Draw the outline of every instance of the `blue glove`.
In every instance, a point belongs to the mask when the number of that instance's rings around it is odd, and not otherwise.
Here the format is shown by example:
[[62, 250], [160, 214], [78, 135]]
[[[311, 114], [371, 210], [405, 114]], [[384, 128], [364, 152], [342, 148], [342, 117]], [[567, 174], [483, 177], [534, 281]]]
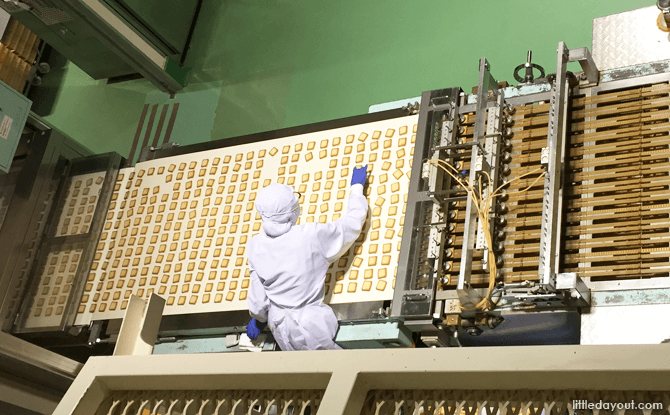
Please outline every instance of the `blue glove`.
[[365, 185], [367, 178], [366, 179], [367, 169], [367, 164], [366, 166], [359, 168], [354, 168], [353, 173], [353, 175], [351, 183], [353, 185], [358, 184]]
[[267, 325], [267, 322], [263, 323], [258, 321], [254, 318], [252, 318], [246, 327], [247, 329], [247, 334], [250, 339], [255, 340], [256, 340], [258, 336], [264, 329]]

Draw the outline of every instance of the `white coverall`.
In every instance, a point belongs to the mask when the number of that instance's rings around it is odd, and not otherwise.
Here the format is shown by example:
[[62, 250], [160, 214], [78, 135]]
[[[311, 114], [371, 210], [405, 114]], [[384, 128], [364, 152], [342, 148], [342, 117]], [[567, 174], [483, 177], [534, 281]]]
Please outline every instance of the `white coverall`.
[[337, 318], [331, 308], [323, 303], [325, 279], [328, 267], [350, 248], [359, 235], [366, 217], [368, 208], [362, 185], [353, 185], [346, 214], [335, 221], [324, 224], [311, 223], [295, 226], [300, 210], [297, 199], [291, 187], [281, 184], [272, 184], [261, 191], [255, 203], [256, 208], [263, 219], [263, 231], [251, 240], [248, 248], [251, 283], [248, 305], [251, 316], [261, 322], [267, 321], [277, 343], [284, 351], [301, 350], [341, 349], [334, 341], [338, 326]]

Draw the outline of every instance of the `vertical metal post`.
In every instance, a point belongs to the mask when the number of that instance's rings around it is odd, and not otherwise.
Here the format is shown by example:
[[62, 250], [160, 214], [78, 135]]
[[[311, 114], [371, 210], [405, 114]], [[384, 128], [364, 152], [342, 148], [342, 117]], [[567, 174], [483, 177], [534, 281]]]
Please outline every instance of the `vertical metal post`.
[[[471, 165], [469, 175], [469, 183], [473, 184], [477, 182], [477, 169], [474, 167], [478, 157], [483, 156], [481, 148], [485, 147], [486, 134], [485, 129], [487, 113], [487, 108], [489, 100], [489, 91], [492, 91], [495, 97], [497, 93], [497, 83], [490, 73], [490, 67], [486, 59], [482, 58], [480, 61], [480, 67], [475, 124], [473, 138], [474, 143], [479, 141], [480, 145], [473, 145], [471, 155]], [[475, 244], [475, 235], [477, 223], [477, 214], [476, 207], [472, 199], [469, 196], [466, 203], [466, 210], [460, 269], [457, 289], [462, 300], [468, 295], [463, 296], [464, 292], [468, 288], [471, 277], [473, 251]], [[467, 307], [470, 304], [462, 304]]]
[[569, 51], [564, 42], [560, 42], [558, 49], [558, 59], [555, 79], [553, 83], [549, 116], [547, 147], [544, 153], [547, 157], [541, 161], [546, 167], [546, 171], [543, 196], [543, 206], [541, 220], [541, 230], [539, 264], [539, 274], [540, 282], [550, 288], [555, 288], [556, 277], [558, 246], [560, 237], [559, 218], [560, 206], [562, 202], [561, 183], [563, 168], [562, 160], [564, 151], [566, 128], [565, 118], [567, 110], [568, 86], [566, 72], [567, 64], [569, 60]]

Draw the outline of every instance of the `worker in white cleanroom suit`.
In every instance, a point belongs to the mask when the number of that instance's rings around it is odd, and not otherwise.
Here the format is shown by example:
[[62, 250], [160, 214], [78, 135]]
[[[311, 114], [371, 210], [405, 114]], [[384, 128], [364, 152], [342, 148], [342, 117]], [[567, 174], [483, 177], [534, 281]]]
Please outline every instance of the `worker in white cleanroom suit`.
[[255, 340], [268, 322], [277, 344], [285, 351], [306, 350], [341, 349], [334, 341], [338, 326], [337, 318], [331, 308], [323, 303], [325, 278], [328, 267], [350, 248], [359, 235], [367, 215], [368, 204], [363, 192], [368, 167], [354, 169], [347, 212], [336, 221], [323, 224], [311, 223], [295, 226], [300, 212], [299, 201], [291, 187], [281, 184], [273, 184], [263, 189], [256, 199], [255, 206], [262, 219], [262, 232], [253, 238], [248, 247], [251, 284], [248, 302], [251, 320], [247, 326], [247, 335]]

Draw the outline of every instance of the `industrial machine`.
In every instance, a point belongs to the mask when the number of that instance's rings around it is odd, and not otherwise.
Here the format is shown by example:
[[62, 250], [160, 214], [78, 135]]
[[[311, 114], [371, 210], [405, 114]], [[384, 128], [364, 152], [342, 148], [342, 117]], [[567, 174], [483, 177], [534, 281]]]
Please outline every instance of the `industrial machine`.
[[156, 4], [135, 0], [77, 0], [73, 1], [47, 0], [10, 0], [0, 3], [0, 7], [6, 11], [94, 79], [108, 79], [112, 82], [144, 77], [162, 91], [172, 94], [182, 89], [185, 84], [188, 71], [183, 65], [201, 5], [201, 0], [171, 0]]
[[[558, 44], [556, 70], [533, 64], [531, 52], [514, 73], [517, 86], [497, 81], [502, 75], [483, 58], [479, 63], [479, 83], [471, 94], [457, 87], [424, 92], [418, 101], [393, 109], [345, 119], [183, 147], [173, 143], [144, 149], [137, 164], [131, 166], [115, 154], [68, 159], [54, 176], [27, 177], [35, 170], [15, 159], [12, 166], [18, 173], [5, 187], [11, 198], [0, 234], [3, 256], [0, 319], [3, 330], [65, 355], [110, 354], [132, 296], [148, 298], [156, 293], [167, 301], [154, 354], [237, 351], [249, 317], [245, 306], [250, 282], [244, 247], [261, 228], [252, 204], [259, 189], [275, 181], [293, 186], [301, 193], [302, 223], [336, 220], [344, 213], [350, 168], [367, 163], [370, 173], [368, 194], [371, 210], [360, 239], [328, 270], [324, 294], [341, 322], [336, 341], [346, 348], [427, 347], [510, 344], [584, 344], [617, 342], [612, 323], [633, 329], [640, 319], [669, 315], [666, 290], [670, 288], [669, 147], [670, 46], [658, 8], [652, 7], [595, 20], [592, 49]], [[48, 204], [35, 198], [28, 209], [16, 193], [53, 185]], [[670, 336], [666, 329], [651, 334], [639, 328], [635, 342], [657, 343]], [[607, 34], [613, 28], [636, 42], [612, 45]], [[259, 348], [276, 349], [270, 334]], [[578, 62], [582, 71], [568, 71], [570, 62]], [[637, 53], [621, 53], [622, 46]]]

